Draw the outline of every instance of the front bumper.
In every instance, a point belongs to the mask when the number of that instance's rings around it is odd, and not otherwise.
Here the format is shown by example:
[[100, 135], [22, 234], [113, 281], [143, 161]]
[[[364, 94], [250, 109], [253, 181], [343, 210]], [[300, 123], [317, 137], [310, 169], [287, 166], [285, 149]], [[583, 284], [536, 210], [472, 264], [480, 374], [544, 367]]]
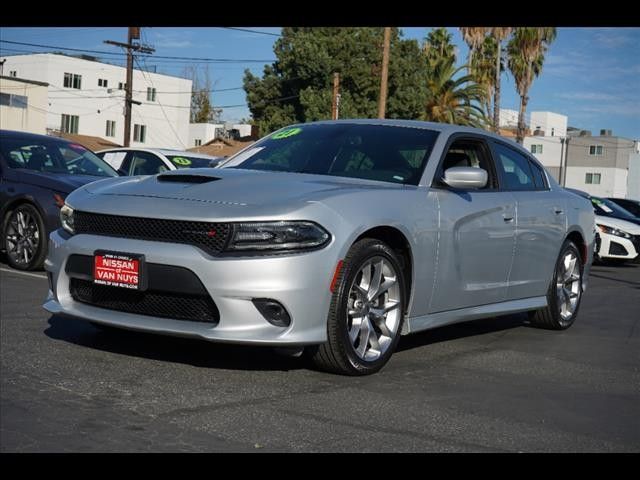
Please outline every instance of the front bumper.
[[601, 239], [598, 254], [599, 258], [612, 259], [623, 259], [630, 260], [639, 259], [640, 255], [640, 237], [636, 236], [630, 239], [601, 232], [599, 234]]
[[[82, 234], [65, 238], [59, 229], [49, 236], [49, 252], [44, 266], [50, 277], [51, 289], [43, 306], [50, 313], [87, 320], [129, 329], [222, 342], [261, 345], [300, 345], [321, 343], [327, 340], [326, 322], [331, 296], [329, 289], [335, 267], [339, 259], [339, 252], [334, 240], [323, 249], [291, 255], [244, 257], [214, 257], [193, 246], [189, 245], [107, 237]], [[70, 291], [70, 275], [64, 270], [71, 254], [92, 256], [99, 249], [131, 253], [144, 253], [147, 262], [185, 268], [193, 272], [202, 283], [219, 310], [219, 321], [215, 325], [199, 322], [149, 316], [101, 308], [74, 300]], [[271, 324], [263, 317], [252, 302], [252, 298], [270, 298], [282, 303], [293, 320], [288, 327], [279, 327]]]

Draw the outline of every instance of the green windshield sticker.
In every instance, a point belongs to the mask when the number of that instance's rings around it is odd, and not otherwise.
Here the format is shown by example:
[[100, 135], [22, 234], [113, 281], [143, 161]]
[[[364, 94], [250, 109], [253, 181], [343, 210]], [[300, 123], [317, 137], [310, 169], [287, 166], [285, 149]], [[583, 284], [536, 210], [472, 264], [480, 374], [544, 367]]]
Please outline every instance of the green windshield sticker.
[[187, 158], [183, 157], [173, 157], [172, 160], [176, 165], [186, 166], [191, 165], [192, 161]]
[[290, 137], [298, 134], [303, 130], [300, 128], [290, 128], [292, 129], [287, 129], [282, 131], [275, 134], [270, 138], [274, 139], [282, 139]]

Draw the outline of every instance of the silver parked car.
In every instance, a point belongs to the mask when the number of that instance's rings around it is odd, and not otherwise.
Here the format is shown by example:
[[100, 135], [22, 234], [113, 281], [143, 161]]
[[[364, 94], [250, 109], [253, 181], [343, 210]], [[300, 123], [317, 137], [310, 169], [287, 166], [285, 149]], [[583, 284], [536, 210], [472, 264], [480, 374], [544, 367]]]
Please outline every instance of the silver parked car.
[[389, 360], [401, 335], [459, 322], [518, 312], [530, 312], [530, 323], [548, 329], [566, 329], [575, 321], [587, 280], [594, 248], [594, 213], [589, 201], [563, 190], [530, 153], [508, 140], [481, 130], [450, 125], [398, 120], [346, 120], [301, 124], [281, 129], [231, 157], [220, 168], [181, 170], [152, 176], [103, 180], [72, 192], [61, 211], [63, 228], [52, 233], [46, 266], [51, 286], [44, 307], [50, 312], [89, 320], [98, 324], [213, 341], [282, 347], [294, 354], [303, 351], [321, 369], [352, 375], [375, 373]]

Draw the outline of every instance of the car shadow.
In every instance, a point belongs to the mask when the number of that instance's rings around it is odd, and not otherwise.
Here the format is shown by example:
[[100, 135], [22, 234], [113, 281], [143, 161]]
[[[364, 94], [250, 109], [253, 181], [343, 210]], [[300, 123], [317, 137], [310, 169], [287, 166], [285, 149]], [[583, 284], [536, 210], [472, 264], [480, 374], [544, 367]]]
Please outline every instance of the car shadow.
[[[53, 315], [48, 320], [49, 327], [43, 332], [50, 338], [106, 352], [172, 363], [180, 363], [205, 368], [257, 371], [290, 371], [314, 368], [305, 358], [294, 358], [276, 354], [272, 348], [207, 342], [202, 340], [168, 336], [115, 328], [99, 328], [86, 321]], [[527, 322], [527, 315], [511, 315], [476, 321], [472, 321], [438, 328], [402, 337], [396, 351], [402, 351], [454, 340], [526, 326]]]
[[47, 320], [49, 325], [44, 332], [48, 337], [85, 347], [112, 353], [172, 363], [188, 364], [196, 367], [237, 370], [288, 371], [302, 369], [306, 367], [299, 359], [277, 355], [272, 348], [207, 342], [203, 340], [168, 336], [115, 328], [99, 328], [86, 321], [54, 315]]
[[401, 337], [396, 351], [403, 351], [449, 341], [503, 331], [521, 327], [530, 327], [527, 313], [523, 313], [468, 321], [446, 326], [436, 328]]

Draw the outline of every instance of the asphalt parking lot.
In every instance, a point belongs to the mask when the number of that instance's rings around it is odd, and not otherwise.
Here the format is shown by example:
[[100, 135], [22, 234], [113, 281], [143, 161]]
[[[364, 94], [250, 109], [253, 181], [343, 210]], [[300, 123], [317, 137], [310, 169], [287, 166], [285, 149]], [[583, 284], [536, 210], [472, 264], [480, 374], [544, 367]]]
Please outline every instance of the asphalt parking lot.
[[0, 451], [5, 452], [268, 452], [639, 452], [640, 444], [640, 266], [594, 267], [577, 322], [569, 331], [555, 332], [528, 328], [524, 314], [454, 325], [403, 338], [395, 355], [380, 374], [361, 378], [340, 377], [310, 370], [299, 360], [277, 356], [268, 349], [224, 345], [124, 331], [102, 331], [85, 322], [52, 317], [40, 307], [48, 286], [43, 273], [27, 274], [11, 271], [5, 263], [0, 263], [0, 386]]

